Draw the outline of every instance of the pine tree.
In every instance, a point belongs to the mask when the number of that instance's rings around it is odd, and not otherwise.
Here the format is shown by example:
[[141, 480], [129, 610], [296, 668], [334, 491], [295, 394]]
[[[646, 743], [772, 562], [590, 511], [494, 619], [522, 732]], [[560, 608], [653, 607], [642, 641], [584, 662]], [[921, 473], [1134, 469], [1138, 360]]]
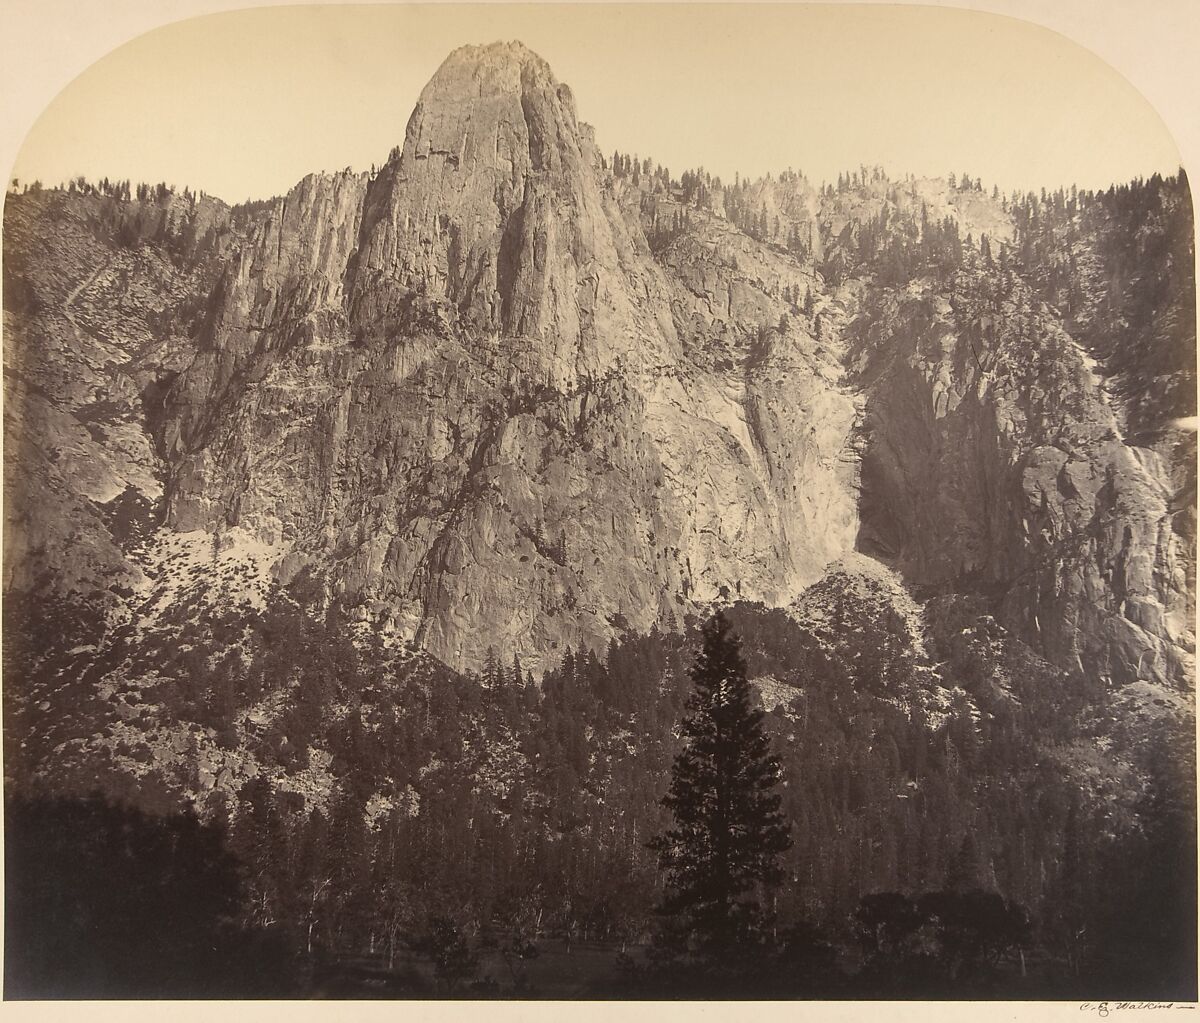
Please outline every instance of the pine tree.
[[792, 845], [788, 827], [779, 811], [781, 796], [772, 791], [780, 779], [780, 759], [771, 753], [762, 725], [763, 712], [753, 707], [740, 644], [720, 610], [703, 628], [703, 647], [690, 672], [695, 686], [681, 730], [687, 744], [675, 760], [670, 788], [662, 803], [672, 813], [675, 825], [651, 843], [666, 873], [667, 891], [659, 911], [672, 920], [662, 937], [677, 949], [694, 948], [703, 959], [729, 964], [732, 953], [752, 951], [768, 920], [759, 895], [783, 879], [777, 858]]

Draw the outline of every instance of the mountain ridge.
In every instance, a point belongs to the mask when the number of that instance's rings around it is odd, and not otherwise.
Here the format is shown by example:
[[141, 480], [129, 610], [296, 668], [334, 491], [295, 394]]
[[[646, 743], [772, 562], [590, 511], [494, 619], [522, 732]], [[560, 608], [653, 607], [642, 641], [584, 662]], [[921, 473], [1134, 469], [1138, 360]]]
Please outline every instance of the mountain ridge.
[[[672, 183], [646, 166], [617, 174], [576, 119], [573, 100], [542, 59], [518, 42], [456, 49], [435, 73], [409, 119], [404, 142], [375, 176], [345, 172], [307, 176], [260, 221], [215, 284], [191, 360], [160, 396], [154, 442], [164, 459], [166, 520], [179, 531], [250, 524], [266, 544], [281, 547], [280, 578], [350, 545], [329, 582], [339, 600], [399, 609], [392, 624], [455, 666], [479, 666], [489, 644], [531, 650], [608, 642], [614, 615], [644, 630], [672, 607], [680, 590], [708, 601], [725, 592], [786, 604], [830, 562], [865, 542], [886, 551], [880, 525], [858, 525], [862, 465], [868, 466], [867, 496], [879, 489], [872, 435], [883, 430], [885, 402], [846, 380], [879, 377], [866, 325], [890, 292], [877, 278], [837, 281], [864, 245], [915, 230], [924, 239], [953, 222], [1006, 248], [1017, 236], [1011, 213], [977, 189], [887, 180], [864, 168], [854, 188], [817, 190], [793, 174], [733, 188]], [[1151, 652], [1153, 677], [1183, 677], [1194, 644], [1176, 606], [1185, 587], [1136, 581], [1135, 615], [1110, 618], [1102, 656], [1143, 665]], [[933, 423], [942, 423], [975, 383], [988, 342], [977, 337], [930, 364]], [[1137, 500], [1166, 489], [1152, 460], [1121, 458]], [[630, 454], [575, 466], [611, 438], [588, 433], [590, 412]], [[411, 502], [414, 487], [392, 485], [399, 472], [419, 480], [416, 492], [453, 496], [391, 516], [382, 507]], [[561, 565], [538, 530], [561, 547], [568, 531], [591, 565]], [[957, 269], [998, 296], [990, 256]], [[566, 603], [598, 609], [564, 627], [550, 621]], [[932, 424], [910, 406], [894, 429], [926, 433]], [[1056, 359], [1087, 370], [1095, 361], [1074, 341]], [[649, 248], [666, 219], [687, 216], [690, 227]], [[1169, 530], [1155, 576], [1177, 577]], [[618, 555], [631, 582], [592, 578]], [[496, 583], [501, 565], [530, 565], [514, 587]], [[712, 476], [702, 487], [692, 477], [698, 439]], [[396, 404], [411, 404], [420, 417], [399, 427], [390, 417]], [[1094, 373], [1065, 387], [1081, 396], [1103, 387]], [[593, 511], [624, 494], [606, 528]], [[630, 556], [630, 538], [641, 535], [659, 549]], [[277, 422], [272, 400], [299, 415], [289, 427]], [[936, 277], [924, 285], [932, 309], [944, 301]], [[1063, 663], [1079, 655], [1057, 639], [1050, 656]], [[1004, 318], [998, 307], [975, 321], [994, 331]], [[561, 494], [584, 486], [592, 493], [564, 504]], [[971, 554], [949, 578], [977, 571]], [[1028, 318], [1029, 294], [1007, 307]], [[798, 316], [801, 290], [811, 296], [812, 311]], [[495, 643], [476, 640], [484, 621]], [[915, 402], [930, 384], [915, 380]]]

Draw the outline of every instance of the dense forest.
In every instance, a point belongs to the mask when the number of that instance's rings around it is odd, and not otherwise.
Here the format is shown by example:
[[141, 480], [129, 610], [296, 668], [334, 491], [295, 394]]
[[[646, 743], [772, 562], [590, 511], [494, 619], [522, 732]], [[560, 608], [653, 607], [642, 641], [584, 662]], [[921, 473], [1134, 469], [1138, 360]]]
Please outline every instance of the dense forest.
[[[169, 930], [182, 904], [159, 911], [164, 885], [193, 858], [217, 879], [201, 902], [212, 910], [206, 927], [235, 927], [239, 941], [287, 965], [293, 978], [364, 959], [383, 969], [426, 953], [435, 977], [409, 976], [412, 991], [537, 993], [522, 965], [542, 941], [612, 950], [596, 984], [650, 983], [617, 970], [618, 950], [630, 961], [658, 927], [654, 909], [663, 878], [650, 842], [670, 824], [662, 799], [675, 755], [701, 622], [614, 643], [604, 656], [572, 652], [537, 684], [519, 661], [494, 658], [480, 676], [460, 676], [409, 650], [391, 654], [371, 635], [358, 645], [338, 609], [309, 605], [315, 586], [276, 589], [262, 611], [205, 603], [189, 608], [168, 644], [110, 651], [154, 666], [155, 727], [186, 721], [194, 742], [252, 749], [263, 769], [238, 792], [236, 814], [201, 779], [172, 776], [147, 749], [141, 777], [62, 753], [62, 741], [115, 727], [87, 697], [104, 665], [72, 673], [64, 660], [47, 657], [34, 677], [5, 672], [31, 699], [6, 701], [10, 791], [27, 793], [10, 806], [9, 878], [22, 878], [9, 905], [10, 931], [52, 938], [78, 885], [120, 869], [144, 875], [121, 915], [106, 917], [105, 927], [145, 929], [147, 916]], [[727, 610], [764, 704], [766, 730], [782, 757], [782, 810], [791, 839], [774, 899], [776, 917], [804, 940], [780, 943], [778, 955], [824, 956], [820, 970], [783, 971], [790, 994], [828, 993], [838, 977], [850, 992], [1000, 990], [1042, 995], [1135, 990], [1183, 997], [1194, 974], [1194, 895], [1180, 889], [1194, 873], [1193, 792], [1185, 718], [1143, 742], [1150, 783], [1130, 801], [1104, 764], [1076, 762], [1112, 707], [1098, 687], [1047, 666], [968, 597], [930, 602], [925, 656], [915, 656], [907, 624], [879, 590], [834, 574], [808, 596], [821, 608], [820, 625], [806, 627], [784, 612], [736, 603]], [[965, 975], [958, 945], [938, 957], [921, 936], [922, 899], [996, 897], [1002, 948], [975, 934]], [[12, 992], [45, 990], [103, 969], [83, 942], [27, 974], [10, 958]], [[302, 769], [314, 754], [326, 760], [333, 783], [321, 808], [270, 781], [273, 768]], [[43, 735], [20, 715], [47, 685], [73, 687], [75, 715]], [[39, 619], [86, 631], [81, 608], [42, 607]], [[263, 730], [252, 713], [265, 697], [283, 701], [284, 712]], [[180, 790], [202, 798], [205, 823], [172, 804]], [[25, 666], [40, 656], [8, 639], [7, 652]], [[151, 816], [119, 808], [123, 802], [150, 808]], [[6, 637], [22, 634], [11, 613]], [[88, 795], [99, 783], [109, 801]]]

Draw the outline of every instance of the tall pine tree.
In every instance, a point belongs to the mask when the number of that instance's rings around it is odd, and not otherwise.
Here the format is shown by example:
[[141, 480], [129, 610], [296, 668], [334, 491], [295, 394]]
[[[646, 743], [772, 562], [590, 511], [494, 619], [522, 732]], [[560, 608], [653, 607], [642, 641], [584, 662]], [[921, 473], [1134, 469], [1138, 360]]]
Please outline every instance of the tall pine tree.
[[703, 628], [703, 646], [690, 672], [695, 686], [681, 730], [687, 744], [675, 760], [670, 789], [662, 803], [673, 815], [675, 825], [651, 843], [666, 874], [666, 893], [659, 910], [669, 921], [663, 933], [664, 943], [675, 951], [691, 950], [704, 960], [729, 964], [734, 952], [748, 952], [758, 945], [767, 923], [767, 911], [759, 899], [783, 879], [777, 858], [791, 846], [790, 832], [779, 810], [782, 797], [773, 791], [780, 778], [778, 756], [772, 754], [762, 726], [763, 712], [753, 706], [739, 641], [720, 610]]

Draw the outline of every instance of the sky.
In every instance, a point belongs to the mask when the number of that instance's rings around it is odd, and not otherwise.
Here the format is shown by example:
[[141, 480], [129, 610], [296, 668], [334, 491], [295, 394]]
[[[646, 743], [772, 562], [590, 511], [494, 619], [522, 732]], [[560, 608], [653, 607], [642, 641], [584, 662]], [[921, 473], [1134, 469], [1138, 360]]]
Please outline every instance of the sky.
[[399, 141], [420, 90], [452, 48], [465, 44], [517, 38], [541, 54], [574, 92], [580, 117], [595, 126], [600, 148], [640, 154], [679, 172], [699, 165], [726, 179], [794, 168], [819, 183], [860, 164], [881, 165], [892, 174], [942, 175], [966, 171], [1005, 191], [1064, 186], [1099, 187], [1179, 166], [1179, 152], [1159, 117], [1136, 89], [1095, 55], [1052, 32], [996, 15], [936, 8], [802, 5], [440, 5], [275, 7], [209, 15], [154, 30], [120, 47], [85, 70], [52, 101], [26, 138], [11, 175], [55, 184], [76, 175], [189, 185], [233, 202], [282, 194], [308, 172], [380, 164]]

